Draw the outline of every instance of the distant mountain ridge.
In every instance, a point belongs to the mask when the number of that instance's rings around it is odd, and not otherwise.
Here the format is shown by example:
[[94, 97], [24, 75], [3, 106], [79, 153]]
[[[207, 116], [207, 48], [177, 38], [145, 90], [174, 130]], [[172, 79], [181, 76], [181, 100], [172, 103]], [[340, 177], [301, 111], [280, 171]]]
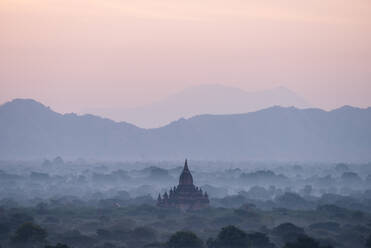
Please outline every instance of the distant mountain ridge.
[[206, 84], [187, 88], [182, 91], [167, 97], [157, 102], [140, 107], [129, 109], [122, 109], [118, 108], [112, 109], [93, 109], [86, 111], [92, 113], [97, 113], [102, 116], [117, 120], [124, 120], [144, 128], [151, 128], [163, 126], [175, 120], [182, 118], [188, 118], [196, 115], [207, 114], [228, 114], [245, 113], [255, 111], [276, 105], [283, 106], [294, 106], [299, 108], [303, 108], [311, 106], [305, 100], [286, 88], [282, 87], [272, 88], [274, 89], [252, 92], [248, 92], [238, 88], [229, 87], [217, 84]]
[[181, 119], [163, 127], [154, 129], [142, 129], [125, 122], [117, 122], [91, 115], [60, 114], [33, 100], [17, 99], [0, 106], [0, 159], [19, 159], [52, 158], [59, 155], [67, 159], [80, 158], [108, 160], [165, 160], [181, 159], [188, 157], [194, 159], [217, 160], [252, 160], [317, 161], [352, 161], [367, 162], [371, 161], [371, 108], [363, 109], [346, 106], [330, 111], [325, 111], [318, 109], [299, 109], [292, 107], [271, 107], [260, 111], [243, 114], [219, 115], [201, 115], [186, 119]]

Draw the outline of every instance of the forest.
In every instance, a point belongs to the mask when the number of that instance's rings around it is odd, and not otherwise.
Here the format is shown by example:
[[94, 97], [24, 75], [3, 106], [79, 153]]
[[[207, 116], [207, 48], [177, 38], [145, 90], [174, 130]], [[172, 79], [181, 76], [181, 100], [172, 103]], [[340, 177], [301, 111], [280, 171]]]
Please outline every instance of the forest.
[[50, 160], [38, 161], [0, 161], [0, 248], [17, 247], [65, 248], [69, 247], [124, 248], [160, 247], [167, 248], [236, 248], [240, 247], [287, 248], [371, 247], [371, 164], [321, 163], [298, 163], [246, 161], [236, 162], [214, 161], [190, 161], [189, 165], [193, 175], [194, 183], [208, 193], [210, 200], [210, 207], [195, 211], [182, 211], [178, 209], [156, 207], [157, 196], [178, 183], [179, 174], [182, 170], [182, 161], [132, 162], [109, 162], [77, 160], [73, 161], [65, 161], [60, 156]]

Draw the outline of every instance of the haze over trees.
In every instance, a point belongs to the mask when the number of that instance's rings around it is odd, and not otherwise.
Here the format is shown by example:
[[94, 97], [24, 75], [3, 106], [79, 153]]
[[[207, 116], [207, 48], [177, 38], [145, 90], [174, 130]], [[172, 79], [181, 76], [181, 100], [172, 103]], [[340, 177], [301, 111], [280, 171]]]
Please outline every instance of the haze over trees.
[[210, 196], [210, 207], [197, 211], [182, 211], [178, 209], [156, 207], [157, 196], [177, 184], [183, 161], [142, 162], [92, 162], [81, 159], [72, 161], [59, 156], [49, 160], [17, 161], [0, 161], [0, 244], [2, 248], [18, 247], [27, 248], [30, 243], [36, 248], [150, 248], [185, 247], [221, 248], [230, 247], [285, 248], [300, 247], [321, 248], [330, 247], [363, 248], [370, 244], [371, 226], [371, 167], [369, 163], [352, 164], [338, 163], [299, 163], [251, 161], [237, 162], [188, 160], [194, 181]]
[[142, 0], [138, 1], [118, 0], [0, 0], [0, 248], [371, 248], [371, 0], [266, 0]]

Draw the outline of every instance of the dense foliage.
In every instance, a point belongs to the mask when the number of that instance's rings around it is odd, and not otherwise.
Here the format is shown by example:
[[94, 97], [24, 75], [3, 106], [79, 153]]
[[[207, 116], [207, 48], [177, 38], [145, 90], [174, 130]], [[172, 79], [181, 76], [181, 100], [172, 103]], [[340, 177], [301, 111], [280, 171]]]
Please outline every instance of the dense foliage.
[[170, 162], [156, 163], [90, 163], [83, 161], [66, 162], [58, 156], [55, 160], [39, 162], [10, 162], [0, 161], [0, 247], [5, 248], [15, 247], [56, 248], [163, 248], [170, 245], [174, 247], [189, 243], [209, 248], [241, 247], [256, 248], [266, 248], [299, 247], [307, 245], [315, 247], [358, 248], [371, 247], [371, 170], [368, 164], [349, 165], [345, 164], [306, 165], [237, 163], [227, 165], [222, 162], [200, 162], [198, 166], [191, 167], [196, 185], [208, 192], [211, 200], [211, 206], [206, 209], [185, 212], [175, 209], [156, 208], [156, 198], [159, 192], [163, 192], [176, 184], [182, 167]]
[[179, 231], [172, 235], [168, 241], [167, 240], [166, 247], [169, 248], [202, 248], [203, 246], [203, 242], [199, 237], [198, 239], [197, 235], [191, 232], [183, 231]]

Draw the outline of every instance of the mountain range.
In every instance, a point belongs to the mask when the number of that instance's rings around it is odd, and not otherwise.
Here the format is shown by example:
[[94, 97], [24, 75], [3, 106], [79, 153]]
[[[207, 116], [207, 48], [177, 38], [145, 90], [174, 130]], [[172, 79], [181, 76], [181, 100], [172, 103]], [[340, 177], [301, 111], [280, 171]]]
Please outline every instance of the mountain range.
[[310, 107], [307, 101], [290, 90], [284, 87], [279, 87], [267, 90], [252, 92], [248, 92], [238, 88], [229, 87], [218, 84], [206, 84], [187, 88], [175, 94], [169, 96], [156, 102], [135, 108], [96, 108], [86, 109], [83, 113], [94, 113], [117, 121], [124, 120], [143, 128], [154, 128], [163, 126], [181, 118], [189, 118], [193, 116], [204, 114], [230, 114], [245, 113], [255, 111], [276, 105], [281, 106], [294, 106], [300, 108]]
[[160, 128], [150, 129], [144, 129], [125, 122], [118, 122], [91, 115], [61, 114], [55, 112], [41, 103], [28, 99], [16, 99], [0, 106], [0, 159], [23, 159], [52, 158], [58, 156], [70, 159], [79, 158], [106, 160], [173, 160], [187, 158], [206, 160], [268, 160], [291, 161], [353, 161], [366, 162], [371, 161], [371, 108], [363, 109], [347, 106], [330, 111], [326, 111], [319, 109], [299, 109], [292, 107], [272, 107], [258, 111], [244, 114], [222, 115], [202, 115], [176, 121]]

